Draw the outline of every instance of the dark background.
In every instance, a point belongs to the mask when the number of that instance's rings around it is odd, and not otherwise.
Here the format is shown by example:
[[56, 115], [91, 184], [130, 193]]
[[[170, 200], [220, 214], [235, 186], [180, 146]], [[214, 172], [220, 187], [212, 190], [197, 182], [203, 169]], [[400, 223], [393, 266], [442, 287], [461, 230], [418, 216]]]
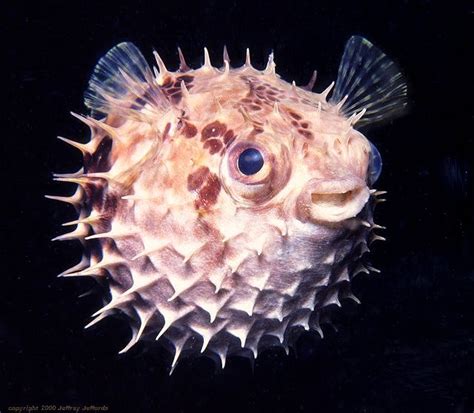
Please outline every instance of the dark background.
[[[2, 89], [1, 174], [0, 365], [0, 412], [7, 412], [9, 406], [106, 404], [111, 412], [198, 412], [202, 411], [281, 412], [469, 412], [474, 411], [474, 196], [473, 183], [472, 66], [466, 60], [472, 53], [472, 11], [456, 2], [412, 1], [385, 2], [378, 0], [361, 2], [347, 1], [254, 2], [214, 2], [171, 5], [163, 1], [105, 4], [98, 2], [18, 2], [2, 6]], [[208, 46], [213, 60], [220, 67], [222, 45], [227, 44], [233, 66], [243, 64], [245, 48], [250, 46], [255, 66], [263, 69], [268, 53], [274, 49], [279, 75], [304, 85], [315, 67], [319, 73], [316, 91], [322, 90], [334, 79], [344, 44], [351, 34], [363, 34], [399, 62], [409, 80], [411, 111], [406, 117], [366, 133], [376, 143], [384, 159], [384, 171], [377, 187], [388, 191], [388, 201], [376, 210], [377, 221], [386, 227], [387, 242], [373, 247], [372, 261], [382, 271], [382, 275], [357, 277], [353, 286], [363, 305], [345, 304], [335, 320], [339, 333], [324, 325], [325, 339], [306, 333], [288, 357], [282, 350], [266, 350], [253, 365], [246, 359], [233, 357], [222, 373], [207, 359], [184, 360], [169, 378], [170, 355], [154, 343], [142, 343], [122, 357], [116, 354], [128, 340], [128, 324], [120, 319], [108, 319], [89, 331], [82, 328], [102, 302], [96, 293], [78, 300], [77, 296], [92, 287], [87, 280], [56, 279], [56, 275], [79, 259], [80, 247], [73, 243], [50, 243], [49, 239], [63, 232], [59, 224], [75, 218], [72, 208], [44, 199], [43, 194], [65, 194], [72, 188], [51, 181], [52, 172], [67, 172], [79, 169], [80, 155], [56, 139], [55, 135], [84, 139], [87, 130], [68, 114], [71, 110], [84, 113], [82, 94], [96, 61], [112, 46], [127, 39], [136, 43], [148, 58], [155, 47], [172, 70], [177, 68], [176, 46], [180, 45], [192, 67], [202, 64], [202, 47]]]

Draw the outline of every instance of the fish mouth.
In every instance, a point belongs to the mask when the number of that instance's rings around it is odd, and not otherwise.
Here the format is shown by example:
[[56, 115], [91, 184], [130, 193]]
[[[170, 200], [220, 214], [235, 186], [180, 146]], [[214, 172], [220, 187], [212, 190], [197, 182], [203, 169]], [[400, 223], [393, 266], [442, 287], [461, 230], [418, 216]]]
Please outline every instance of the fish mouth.
[[360, 178], [351, 176], [338, 179], [313, 179], [307, 184], [298, 201], [298, 212], [303, 221], [309, 220], [314, 221], [339, 222], [346, 219], [354, 217], [361, 211], [367, 202], [370, 196], [369, 189], [364, 181]]

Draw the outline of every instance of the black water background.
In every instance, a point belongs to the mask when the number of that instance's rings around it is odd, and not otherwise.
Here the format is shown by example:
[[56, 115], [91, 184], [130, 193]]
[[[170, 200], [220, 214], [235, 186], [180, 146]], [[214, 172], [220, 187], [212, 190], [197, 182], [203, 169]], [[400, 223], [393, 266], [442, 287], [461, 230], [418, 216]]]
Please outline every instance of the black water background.
[[[458, 2], [429, 1], [293, 2], [276, 6], [270, 2], [213, 2], [186, 4], [138, 1], [122, 4], [51, 2], [19, 2], [2, 7], [3, 102], [1, 147], [2, 188], [0, 298], [0, 411], [4, 413], [9, 406], [106, 404], [111, 412], [177, 412], [220, 411], [261, 412], [465, 412], [474, 410], [474, 220], [472, 105], [472, 92], [468, 56], [472, 54], [472, 11]], [[83, 113], [82, 94], [95, 61], [120, 40], [133, 40], [149, 57], [154, 46], [173, 70], [177, 68], [176, 46], [180, 45], [194, 68], [202, 63], [202, 47], [207, 46], [214, 62], [221, 63], [221, 48], [226, 43], [235, 65], [243, 63], [245, 47], [250, 47], [256, 67], [263, 67], [269, 52], [275, 50], [278, 72], [286, 79], [304, 85], [315, 67], [319, 74], [316, 90], [324, 89], [334, 77], [345, 40], [352, 34], [364, 35], [400, 62], [410, 82], [411, 113], [398, 121], [366, 133], [377, 145], [384, 159], [384, 170], [378, 186], [388, 191], [388, 202], [377, 210], [378, 221], [388, 227], [386, 244], [374, 246], [373, 263], [384, 271], [381, 276], [360, 277], [353, 286], [363, 305], [345, 305], [338, 318], [339, 333], [326, 326], [324, 341], [310, 334], [301, 339], [297, 355], [277, 350], [264, 352], [252, 368], [246, 359], [231, 358], [224, 372], [215, 371], [211, 362], [203, 358], [181, 364], [170, 378], [167, 373], [170, 355], [156, 347], [140, 346], [123, 357], [116, 354], [128, 337], [128, 325], [119, 319], [108, 320], [89, 332], [82, 330], [92, 312], [100, 306], [99, 296], [76, 297], [90, 286], [85, 281], [55, 279], [56, 275], [79, 259], [80, 247], [74, 244], [52, 244], [48, 240], [62, 232], [59, 223], [75, 218], [72, 210], [41, 198], [44, 193], [62, 194], [70, 188], [51, 182], [51, 173], [76, 170], [81, 157], [55, 139], [56, 135], [81, 138], [86, 130], [67, 113], [71, 110]]]

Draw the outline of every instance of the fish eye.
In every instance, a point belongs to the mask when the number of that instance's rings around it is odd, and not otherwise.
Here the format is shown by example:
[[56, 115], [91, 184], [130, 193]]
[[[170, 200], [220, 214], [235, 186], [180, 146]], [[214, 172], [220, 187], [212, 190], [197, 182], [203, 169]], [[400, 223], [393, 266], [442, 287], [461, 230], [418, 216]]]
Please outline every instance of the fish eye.
[[368, 180], [370, 185], [373, 185], [377, 181], [380, 176], [382, 169], [383, 164], [381, 155], [376, 146], [369, 141], [371, 148], [371, 152], [370, 157], [368, 174], [369, 174]]
[[264, 159], [262, 153], [257, 149], [251, 147], [246, 149], [239, 155], [238, 160], [238, 165], [239, 171], [243, 174], [248, 176], [253, 175], [260, 171], [264, 164]]
[[288, 148], [271, 135], [260, 134], [257, 139], [236, 141], [230, 146], [221, 160], [220, 169], [221, 178], [224, 189], [232, 198], [236, 202], [243, 206], [261, 205], [269, 200], [284, 187], [289, 178], [291, 171], [291, 165]]

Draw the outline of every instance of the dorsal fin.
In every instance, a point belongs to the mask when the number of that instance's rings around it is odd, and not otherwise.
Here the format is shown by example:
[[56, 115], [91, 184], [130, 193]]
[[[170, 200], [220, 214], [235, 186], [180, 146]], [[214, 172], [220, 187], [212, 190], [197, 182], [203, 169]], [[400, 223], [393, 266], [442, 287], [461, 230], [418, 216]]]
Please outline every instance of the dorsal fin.
[[125, 116], [140, 117], [140, 111], [145, 104], [150, 104], [153, 109], [163, 110], [170, 104], [160, 91], [159, 86], [155, 83], [151, 69], [140, 51], [133, 43], [124, 42], [117, 45], [107, 52], [99, 61], [95, 67], [84, 95], [85, 105], [90, 109], [93, 115], [101, 116], [115, 113]]
[[352, 36], [346, 44], [339, 68], [335, 89], [331, 98], [331, 103], [338, 104], [345, 96], [349, 96], [340, 109], [346, 116], [350, 116], [366, 108], [365, 116], [357, 123], [358, 127], [392, 119], [403, 113], [407, 105], [407, 89], [406, 82], [397, 65], [381, 51], [366, 39], [359, 36]]

